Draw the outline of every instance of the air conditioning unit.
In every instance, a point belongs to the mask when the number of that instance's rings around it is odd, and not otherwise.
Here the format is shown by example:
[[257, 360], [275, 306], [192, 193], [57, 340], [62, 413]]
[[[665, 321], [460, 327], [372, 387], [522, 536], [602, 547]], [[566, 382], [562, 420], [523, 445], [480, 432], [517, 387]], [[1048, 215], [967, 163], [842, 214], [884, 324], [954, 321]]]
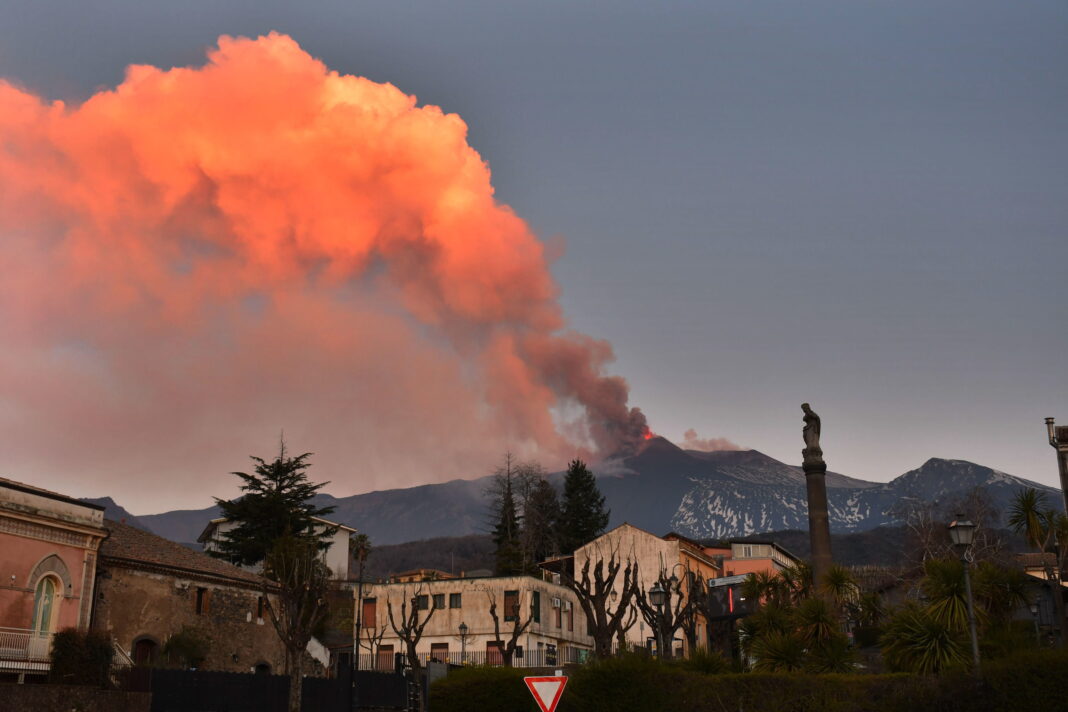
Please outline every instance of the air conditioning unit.
[[556, 609], [561, 608], [561, 599], [556, 597], [555, 596], [552, 600], [552, 607]]
[[558, 573], [553, 573], [552, 576], [552, 583], [558, 585], [562, 584], [561, 583], [561, 575]]
[[565, 601], [564, 604], [564, 610], [569, 612], [572, 608], [572, 602], [570, 601]]

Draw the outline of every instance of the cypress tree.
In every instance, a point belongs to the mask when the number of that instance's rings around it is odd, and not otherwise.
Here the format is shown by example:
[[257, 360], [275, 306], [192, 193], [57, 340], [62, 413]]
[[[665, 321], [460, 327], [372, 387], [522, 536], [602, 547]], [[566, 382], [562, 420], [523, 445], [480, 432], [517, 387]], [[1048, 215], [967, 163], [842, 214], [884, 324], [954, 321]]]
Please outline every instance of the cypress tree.
[[519, 574], [523, 572], [523, 558], [519, 536], [520, 532], [519, 523], [512, 486], [511, 477], [506, 477], [498, 505], [499, 509], [493, 533], [493, 541], [496, 546], [495, 561], [495, 575], [502, 576]]
[[593, 475], [584, 462], [576, 459], [570, 463], [565, 476], [559, 538], [559, 544], [563, 553], [570, 553], [604, 533], [608, 523], [610, 511], [604, 508], [605, 499], [600, 493]]

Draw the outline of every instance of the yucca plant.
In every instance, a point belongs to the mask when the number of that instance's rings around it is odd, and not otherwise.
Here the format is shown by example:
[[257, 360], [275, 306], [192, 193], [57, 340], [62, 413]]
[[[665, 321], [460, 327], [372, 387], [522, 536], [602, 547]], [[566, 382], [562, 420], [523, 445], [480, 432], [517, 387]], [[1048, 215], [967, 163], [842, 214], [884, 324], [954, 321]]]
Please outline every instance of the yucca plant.
[[809, 650], [805, 658], [804, 670], [815, 673], [847, 673], [856, 671], [854, 651], [850, 648], [848, 639], [838, 632], [829, 638], [824, 640], [816, 647]]
[[883, 658], [891, 671], [910, 672], [924, 674], [938, 673], [951, 668], [965, 666], [968, 654], [961, 632], [934, 617], [930, 612], [915, 605], [907, 605], [892, 616], [885, 627], [885, 631], [881, 639]]
[[813, 648], [818, 647], [838, 634], [839, 621], [825, 600], [818, 598], [810, 598], [801, 602], [793, 613], [794, 624], [799, 638], [806, 647]]
[[787, 672], [800, 670], [804, 667], [806, 656], [806, 650], [804, 645], [796, 636], [786, 633], [773, 631], [760, 636], [753, 642], [751, 652], [755, 660], [753, 667], [754, 671], [767, 672]]
[[[924, 563], [925, 576], [921, 583], [921, 590], [928, 603], [926, 611], [935, 619], [955, 631], [967, 630], [968, 626], [967, 600], [963, 565], [960, 561], [931, 559]], [[975, 610], [977, 624], [985, 623], [986, 617], [985, 612], [977, 606]]]
[[821, 592], [827, 594], [839, 608], [855, 603], [859, 596], [859, 588], [852, 574], [847, 568], [837, 565], [832, 565], [824, 575], [823, 579], [820, 583]]

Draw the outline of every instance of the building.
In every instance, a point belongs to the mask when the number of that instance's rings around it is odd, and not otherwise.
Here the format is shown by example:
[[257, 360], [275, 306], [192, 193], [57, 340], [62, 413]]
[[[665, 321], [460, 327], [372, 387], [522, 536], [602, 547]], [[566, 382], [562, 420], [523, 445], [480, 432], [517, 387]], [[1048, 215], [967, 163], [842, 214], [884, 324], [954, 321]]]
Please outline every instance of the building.
[[51, 638], [56, 631], [67, 628], [87, 629], [89, 625], [99, 545], [107, 535], [103, 525], [103, 507], [28, 485], [0, 478], [0, 675], [19, 677], [47, 672]]
[[169, 640], [178, 633], [200, 642], [205, 656], [199, 661], [185, 661], [202, 669], [237, 672], [282, 672], [286, 653], [265, 609], [263, 577], [150, 533], [122, 523], [106, 520], [107, 538], [101, 546], [95, 607], [92, 628], [110, 633], [118, 647], [137, 664], [150, 664], [160, 661]]
[[364, 584], [361, 608], [361, 668], [392, 669], [395, 653], [406, 653], [405, 645], [390, 623], [390, 612], [400, 628], [402, 604], [409, 613], [413, 604], [420, 612], [420, 622], [425, 612], [432, 611], [416, 651], [422, 659], [461, 664], [495, 664], [502, 660], [490, 606], [496, 604], [501, 638], [507, 646], [518, 617], [521, 625], [531, 618], [530, 626], [518, 637], [513, 665], [520, 667], [555, 665], [584, 661], [593, 648], [584, 615], [573, 593], [564, 586], [532, 576], [436, 579], [393, 583]]
[[[328, 529], [334, 529], [334, 533], [329, 540], [330, 546], [323, 553], [324, 560], [337, 580], [344, 581], [354, 581], [356, 572], [353, 563], [353, 556], [349, 546], [350, 537], [357, 533], [357, 529], [313, 516], [316, 527], [316, 532], [320, 533]], [[210, 520], [196, 541], [203, 545], [205, 551], [217, 551], [225, 533], [237, 527], [238, 523], [226, 518], [217, 518]]]
[[[689, 596], [689, 588], [694, 578], [706, 581], [720, 577], [723, 573], [720, 564], [695, 541], [674, 533], [661, 537], [629, 524], [624, 523], [578, 549], [572, 558], [576, 579], [580, 578], [582, 569], [588, 560], [592, 568], [599, 561], [607, 562], [613, 555], [625, 563], [632, 562], [638, 566], [638, 585], [643, 592], [647, 592], [659, 581], [669, 579], [673, 576], [678, 579], [685, 595]], [[640, 616], [624, 635], [629, 646], [655, 647], [655, 633]], [[671, 645], [675, 655], [689, 654], [685, 637], [680, 631]], [[707, 622], [699, 618], [696, 622], [696, 641], [704, 641], [707, 637]], [[613, 586], [617, 593], [622, 590], [622, 574]]]
[[717, 545], [703, 547], [703, 552], [721, 564], [724, 576], [732, 576], [763, 572], [774, 574], [800, 563], [799, 559], [782, 547], [770, 541], [730, 540]]

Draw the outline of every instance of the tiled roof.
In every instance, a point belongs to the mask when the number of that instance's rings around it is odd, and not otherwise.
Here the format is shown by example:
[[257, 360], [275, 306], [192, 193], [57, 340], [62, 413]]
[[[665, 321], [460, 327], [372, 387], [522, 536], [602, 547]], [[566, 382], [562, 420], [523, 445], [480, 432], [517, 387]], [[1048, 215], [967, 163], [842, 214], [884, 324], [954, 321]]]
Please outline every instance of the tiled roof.
[[111, 535], [101, 543], [100, 552], [101, 559], [110, 559], [130, 564], [140, 563], [155, 568], [173, 569], [178, 574], [197, 575], [226, 578], [248, 584], [261, 585], [264, 580], [261, 576], [234, 566], [224, 561], [190, 549], [182, 545], [122, 523], [105, 519], [105, 527]]
[[1057, 555], [1051, 552], [1037, 553], [1021, 553], [1016, 555], [1017, 561], [1026, 568], [1036, 568], [1048, 566], [1057, 567]]

